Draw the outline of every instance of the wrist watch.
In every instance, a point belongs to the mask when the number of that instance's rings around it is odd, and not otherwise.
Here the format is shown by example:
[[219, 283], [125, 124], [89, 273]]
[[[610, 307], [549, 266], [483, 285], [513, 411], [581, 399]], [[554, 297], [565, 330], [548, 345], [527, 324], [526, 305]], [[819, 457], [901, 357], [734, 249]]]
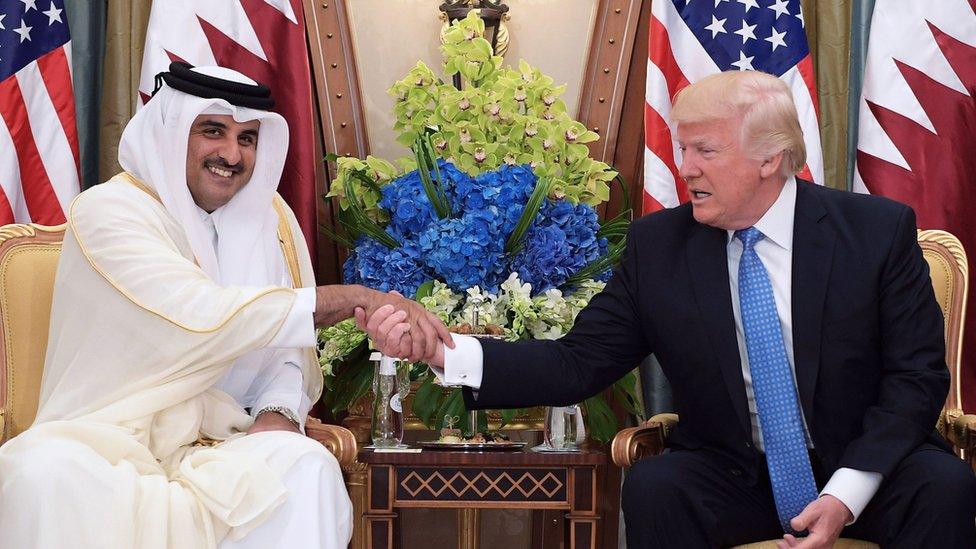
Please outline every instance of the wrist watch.
[[301, 423], [295, 412], [285, 406], [275, 405], [267, 406], [263, 408], [255, 415], [255, 419], [266, 413], [277, 413], [283, 416], [297, 427], [301, 428]]

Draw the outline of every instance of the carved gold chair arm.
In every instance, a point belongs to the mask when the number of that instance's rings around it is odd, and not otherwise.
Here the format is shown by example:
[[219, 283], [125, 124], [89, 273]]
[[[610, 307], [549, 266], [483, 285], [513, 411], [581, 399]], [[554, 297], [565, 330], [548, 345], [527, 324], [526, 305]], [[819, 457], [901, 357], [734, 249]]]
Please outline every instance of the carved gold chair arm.
[[306, 422], [306, 435], [321, 443], [335, 456], [343, 470], [349, 470], [356, 461], [357, 451], [357, 445], [355, 437], [352, 432], [342, 426], [326, 424], [315, 418], [309, 417]]
[[944, 432], [949, 441], [958, 449], [962, 451], [963, 458], [976, 470], [976, 415], [970, 414], [965, 414], [958, 409], [944, 411], [945, 428]]
[[616, 465], [623, 468], [628, 468], [643, 457], [662, 453], [665, 447], [666, 440], [672, 429], [678, 422], [678, 416], [672, 413], [656, 414], [639, 426], [623, 429], [615, 435], [611, 447], [611, 457]]
[[5, 431], [5, 410], [2, 408], [0, 408], [0, 442], [2, 442], [3, 438], [3, 434]]

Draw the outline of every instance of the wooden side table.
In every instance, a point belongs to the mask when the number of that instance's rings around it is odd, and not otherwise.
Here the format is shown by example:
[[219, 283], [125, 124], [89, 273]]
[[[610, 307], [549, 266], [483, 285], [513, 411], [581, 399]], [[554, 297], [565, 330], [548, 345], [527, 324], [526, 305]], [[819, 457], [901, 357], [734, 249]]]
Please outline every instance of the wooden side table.
[[517, 451], [465, 452], [428, 450], [418, 453], [378, 453], [364, 449], [359, 452], [358, 460], [367, 467], [365, 547], [373, 549], [395, 549], [400, 545], [398, 508], [454, 508], [464, 510], [459, 513], [460, 548], [475, 549], [478, 544], [478, 509], [494, 508], [542, 510], [550, 517], [555, 510], [564, 511], [564, 546], [574, 549], [591, 549], [616, 546], [617, 505], [619, 501], [619, 472], [613, 467], [608, 455], [601, 451], [585, 451], [577, 453], [540, 453]]

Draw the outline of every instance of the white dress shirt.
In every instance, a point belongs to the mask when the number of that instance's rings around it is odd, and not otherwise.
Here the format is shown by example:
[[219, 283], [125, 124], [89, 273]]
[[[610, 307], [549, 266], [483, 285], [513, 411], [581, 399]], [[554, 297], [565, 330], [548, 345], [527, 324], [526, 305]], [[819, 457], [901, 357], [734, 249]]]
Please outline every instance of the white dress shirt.
[[[245, 409], [250, 409], [253, 416], [268, 406], [282, 406], [293, 412], [300, 421], [300, 428], [304, 430], [304, 422], [313, 404], [305, 393], [301, 368], [302, 348], [317, 345], [313, 319], [316, 297], [314, 288], [296, 288], [296, 299], [289, 313], [278, 332], [265, 349], [247, 354], [236, 360], [214, 386], [230, 395]], [[206, 227], [211, 233], [215, 249], [219, 238], [211, 215], [201, 209], [200, 213]], [[291, 275], [283, 270], [278, 275], [280, 286], [292, 287]]]
[[[796, 197], [796, 179], [791, 177], [787, 180], [779, 197], [755, 225], [766, 236], [754, 246], [769, 275], [790, 366], [794, 370], [792, 322], [792, 299], [791, 288], [793, 227]], [[743, 249], [741, 241], [733, 237], [734, 231], [728, 231], [728, 269], [736, 333], [754, 442], [761, 452], [764, 448], [755, 400], [740, 311], [738, 292], [738, 269]], [[445, 368], [443, 372], [433, 370], [443, 383], [451, 385], [463, 385], [479, 389], [483, 374], [483, 352], [477, 338], [454, 334], [455, 349], [445, 348]], [[820, 494], [834, 496], [846, 505], [856, 520], [878, 489], [882, 480], [880, 473], [840, 468], [831, 477]], [[808, 447], [813, 447], [804, 417], [803, 422]]]

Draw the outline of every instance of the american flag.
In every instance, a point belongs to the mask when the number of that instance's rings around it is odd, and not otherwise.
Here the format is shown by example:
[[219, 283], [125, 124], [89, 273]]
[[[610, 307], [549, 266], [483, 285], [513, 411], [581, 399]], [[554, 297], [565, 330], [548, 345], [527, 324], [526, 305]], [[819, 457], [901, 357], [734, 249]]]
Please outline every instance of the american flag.
[[70, 37], [62, 0], [0, 0], [0, 133], [0, 224], [33, 222], [48, 225], [64, 224], [68, 203], [79, 191], [79, 156], [71, 73]]
[[807, 43], [799, 0], [657, 0], [652, 3], [649, 37], [649, 55], [646, 84], [644, 180], [643, 213], [676, 206], [688, 200], [686, 186], [679, 176], [680, 154], [673, 139], [669, 119], [672, 98], [683, 87], [713, 73], [729, 70], [758, 70], [778, 76], [791, 88], [800, 119], [807, 151], [807, 164], [800, 176], [823, 184], [822, 156], [817, 119], [817, 103], [812, 62]]
[[217, 65], [232, 69], [270, 87], [276, 104], [274, 110], [286, 119], [290, 129], [289, 151], [278, 191], [294, 211], [305, 236], [314, 265], [316, 228], [315, 166], [311, 77], [308, 58], [302, 0], [167, 0], [153, 2], [147, 34], [139, 89], [142, 103], [149, 100], [157, 73], [167, 70], [172, 60], [183, 60], [195, 66]]

